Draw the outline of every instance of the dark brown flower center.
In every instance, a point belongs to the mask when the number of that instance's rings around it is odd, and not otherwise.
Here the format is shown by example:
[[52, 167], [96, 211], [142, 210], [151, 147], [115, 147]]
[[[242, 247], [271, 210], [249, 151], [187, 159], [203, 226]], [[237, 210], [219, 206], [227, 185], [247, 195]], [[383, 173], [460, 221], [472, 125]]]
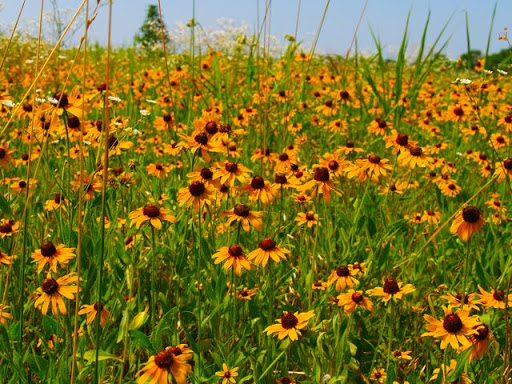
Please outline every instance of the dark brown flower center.
[[465, 208], [464, 207], [462, 214], [464, 221], [471, 223], [475, 223], [479, 220], [480, 216], [480, 212], [479, 209], [473, 206], [469, 206]]
[[275, 181], [278, 185], [279, 184], [283, 185], [287, 183], [287, 177], [285, 175], [281, 174], [276, 174], [275, 177]]
[[206, 180], [211, 180], [213, 176], [213, 172], [208, 168], [202, 168], [200, 172], [201, 177]]
[[61, 195], [58, 193], [57, 193], [54, 198], [54, 202], [57, 204], [60, 204], [61, 202]]
[[484, 324], [480, 324], [475, 327], [477, 331], [477, 333], [473, 335], [474, 338], [479, 341], [483, 341], [487, 339], [489, 335], [489, 330], [488, 326]]
[[328, 168], [332, 171], [336, 171], [339, 167], [339, 163], [335, 160], [331, 160], [328, 164]]
[[228, 371], [224, 373], [224, 377], [229, 378], [231, 377], [231, 372]]
[[493, 298], [498, 301], [503, 301], [505, 297], [505, 292], [502, 290], [495, 290], [493, 294]]
[[97, 89], [98, 92], [101, 92], [106, 91], [107, 87], [108, 86], [104, 83], [102, 83], [98, 85], [96, 89]]
[[498, 136], [496, 139], [496, 140], [499, 144], [503, 144], [505, 142], [505, 138], [502, 136]]
[[355, 143], [353, 141], [349, 140], [348, 140], [345, 145], [348, 148], [353, 148], [355, 147]]
[[331, 100], [329, 100], [325, 102], [325, 106], [329, 108], [332, 108], [333, 106], [333, 101]]
[[392, 278], [388, 279], [386, 279], [384, 283], [383, 290], [386, 293], [393, 295], [399, 292], [400, 290], [399, 286], [396, 280]]
[[350, 271], [348, 267], [346, 266], [341, 266], [336, 269], [336, 274], [340, 277], [347, 277], [350, 275]]
[[377, 124], [380, 129], [383, 129], [387, 127], [387, 124], [385, 120], [381, 119], [376, 119]]
[[155, 363], [159, 368], [166, 369], [168, 372], [172, 366], [174, 362], [174, 357], [170, 350], [164, 350], [155, 355], [154, 360]]
[[13, 229], [11, 224], [7, 223], [2, 223], [4, 224], [0, 224], [0, 233], [11, 233]]
[[194, 139], [198, 144], [202, 145], [206, 145], [208, 142], [208, 138], [206, 134], [202, 132], [196, 135], [195, 135]]
[[68, 127], [72, 129], [76, 129], [80, 127], [80, 121], [78, 117], [71, 115], [68, 118]]
[[156, 164], [155, 168], [159, 171], [162, 171], [164, 168], [162, 164]]
[[270, 238], [266, 238], [259, 243], [259, 248], [260, 248], [265, 251], [269, 251], [274, 249], [276, 246], [276, 242], [274, 241]]
[[352, 295], [352, 301], [357, 304], [361, 303], [362, 302], [364, 298], [362, 294], [358, 292], [354, 292]]
[[31, 104], [25, 103], [27, 104], [22, 105], [24, 106], [22, 107], [25, 112], [32, 112], [33, 108]]
[[110, 137], [109, 135], [108, 142], [109, 148], [112, 149], [116, 147], [119, 143], [118, 139], [115, 136], [111, 135]]
[[460, 318], [457, 314], [451, 313], [446, 316], [443, 321], [443, 328], [450, 333], [454, 334], [462, 330], [463, 326], [462, 320]]
[[298, 319], [294, 314], [290, 312], [285, 312], [281, 317], [281, 324], [283, 328], [288, 329], [294, 328], [298, 323]]
[[397, 138], [396, 139], [396, 143], [401, 146], [407, 146], [408, 144], [408, 140], [409, 138], [407, 134], [398, 134]]
[[237, 172], [238, 168], [238, 165], [236, 163], [232, 162], [228, 162], [225, 164], [225, 168], [228, 172], [233, 173]]
[[453, 111], [456, 116], [460, 116], [459, 117], [464, 115], [464, 112], [462, 108], [460, 107], [455, 107]]
[[[462, 295], [463, 296], [461, 293], [457, 293], [455, 296], [455, 299], [460, 303], [462, 299]], [[464, 298], [464, 304], [468, 304], [469, 300], [469, 296], [467, 295], [465, 295]]]
[[320, 167], [316, 169], [314, 176], [314, 180], [321, 182], [325, 182], [329, 181], [330, 177], [328, 168], [322, 167]]
[[256, 176], [252, 179], [251, 183], [251, 187], [254, 189], [260, 189], [264, 188], [265, 184], [264, 179], [260, 176]]
[[311, 212], [308, 212], [305, 217], [307, 221], [314, 221], [315, 219], [315, 214]]
[[503, 165], [505, 169], [509, 171], [512, 170], [512, 158], [508, 158], [504, 160]]
[[419, 157], [420, 156], [423, 154], [423, 151], [421, 147], [417, 146], [410, 149], [410, 154], [413, 156]]
[[167, 123], [171, 122], [172, 120], [172, 116], [170, 114], [166, 113], [164, 113], [163, 118], [163, 120]]
[[381, 162], [381, 158], [377, 155], [369, 155], [368, 158], [367, 158], [370, 163], [375, 164], [379, 164]]
[[40, 249], [42, 255], [46, 257], [49, 257], [54, 256], [57, 251], [55, 245], [51, 242], [47, 242], [43, 244], [42, 245]]
[[344, 90], [339, 93], [341, 99], [346, 100], [350, 98], [350, 95], [348, 91]]
[[153, 218], [159, 217], [160, 213], [160, 208], [153, 204], [149, 205], [146, 205], [143, 209], [143, 215], [148, 217]]
[[103, 310], [104, 306], [104, 304], [97, 302], [95, 302], [93, 308], [94, 306], [94, 310], [101, 312]]
[[18, 183], [20, 188], [25, 188], [27, 184], [26, 182], [22, 180], [23, 181], [21, 181]]
[[188, 188], [191, 195], [195, 197], [198, 197], [202, 195], [205, 191], [205, 186], [202, 182], [196, 181], [195, 181], [191, 183]]
[[279, 160], [284, 162], [285, 161], [289, 160], [289, 155], [287, 153], [283, 153], [279, 156]]
[[393, 353], [394, 357], [398, 358], [402, 355], [401, 351], [397, 351], [399, 350], [396, 351]]
[[232, 245], [228, 248], [228, 252], [231, 256], [236, 257], [242, 256], [243, 252], [241, 245], [235, 244], [233, 245]]
[[0, 148], [0, 159], [3, 159], [6, 155], [7, 154], [5, 150], [2, 148]]
[[234, 214], [241, 217], [245, 217], [249, 216], [250, 212], [250, 210], [248, 206], [242, 203], [238, 204], [234, 207]]
[[53, 98], [57, 100], [58, 101], [57, 106], [57, 107], [61, 108], [65, 108], [69, 103], [68, 95], [65, 93], [58, 92], [54, 94]]
[[43, 281], [42, 290], [44, 292], [49, 295], [51, 295], [58, 291], [59, 285], [55, 279], [51, 278], [48, 278]]

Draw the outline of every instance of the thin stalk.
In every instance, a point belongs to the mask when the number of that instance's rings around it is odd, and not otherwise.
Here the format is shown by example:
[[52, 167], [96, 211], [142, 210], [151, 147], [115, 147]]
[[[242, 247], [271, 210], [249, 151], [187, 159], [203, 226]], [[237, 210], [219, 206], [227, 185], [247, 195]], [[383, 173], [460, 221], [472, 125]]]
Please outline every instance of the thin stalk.
[[[101, 212], [101, 244], [100, 259], [98, 265], [98, 282], [97, 301], [98, 305], [102, 304], [103, 276], [103, 268], [105, 252], [105, 224], [106, 202], [106, 192], [108, 179], [109, 149], [109, 128], [110, 128], [108, 112], [108, 99], [105, 95], [109, 93], [110, 85], [110, 70], [111, 48], [112, 5], [114, 0], [109, 0], [108, 32], [107, 53], [107, 59], [105, 79], [106, 88], [103, 102], [104, 110], [104, 117], [102, 125], [104, 150], [103, 171], [102, 191]], [[101, 342], [101, 335], [100, 316], [96, 316], [96, 343], [95, 366], [95, 383], [99, 383], [99, 354]]]

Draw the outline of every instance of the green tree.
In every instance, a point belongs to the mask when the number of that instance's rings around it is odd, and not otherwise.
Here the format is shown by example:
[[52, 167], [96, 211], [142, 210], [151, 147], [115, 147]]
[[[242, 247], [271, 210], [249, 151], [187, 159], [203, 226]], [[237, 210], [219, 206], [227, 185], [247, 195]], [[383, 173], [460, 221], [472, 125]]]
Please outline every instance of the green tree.
[[[140, 29], [139, 33], [135, 37], [135, 43], [142, 45], [143, 48], [153, 48], [161, 44], [162, 40], [162, 25], [158, 8], [156, 5], [153, 4], [148, 7], [145, 20], [143, 24]], [[169, 44], [169, 36], [164, 22], [163, 28], [166, 45]]]

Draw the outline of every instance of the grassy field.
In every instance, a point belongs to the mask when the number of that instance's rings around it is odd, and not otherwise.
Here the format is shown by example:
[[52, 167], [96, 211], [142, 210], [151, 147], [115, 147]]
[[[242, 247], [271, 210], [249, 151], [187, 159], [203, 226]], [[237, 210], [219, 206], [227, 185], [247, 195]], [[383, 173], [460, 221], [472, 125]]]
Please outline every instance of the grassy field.
[[512, 277], [510, 206], [512, 171], [512, 90], [506, 70], [446, 60], [441, 35], [434, 46], [427, 49], [424, 36], [416, 59], [405, 61], [407, 30], [396, 60], [386, 60], [378, 43], [375, 55], [319, 56], [292, 41], [280, 56], [267, 54], [267, 47], [243, 38], [227, 51], [197, 48], [178, 54], [144, 53], [133, 49], [78, 46], [67, 50], [38, 43], [2, 40], [0, 135], [0, 378], [3, 383], [316, 383], [504, 383], [510, 380], [512, 341], [508, 295]]

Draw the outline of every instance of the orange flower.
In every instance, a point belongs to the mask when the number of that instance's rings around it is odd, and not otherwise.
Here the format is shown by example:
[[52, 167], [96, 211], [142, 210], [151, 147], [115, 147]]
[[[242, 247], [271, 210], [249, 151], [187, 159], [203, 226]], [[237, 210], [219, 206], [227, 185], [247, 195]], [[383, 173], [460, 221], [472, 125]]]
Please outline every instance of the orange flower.
[[172, 223], [176, 223], [176, 218], [170, 214], [169, 210], [159, 207], [153, 204], [149, 204], [130, 213], [129, 217], [131, 221], [131, 226], [136, 225], [137, 230], [144, 222], [149, 221], [154, 228], [160, 229], [162, 225], [161, 221], [168, 221]]
[[457, 234], [461, 240], [468, 241], [472, 234], [477, 232], [485, 223], [482, 217], [479, 209], [473, 206], [467, 206], [457, 214], [450, 228], [450, 232], [453, 234]]

